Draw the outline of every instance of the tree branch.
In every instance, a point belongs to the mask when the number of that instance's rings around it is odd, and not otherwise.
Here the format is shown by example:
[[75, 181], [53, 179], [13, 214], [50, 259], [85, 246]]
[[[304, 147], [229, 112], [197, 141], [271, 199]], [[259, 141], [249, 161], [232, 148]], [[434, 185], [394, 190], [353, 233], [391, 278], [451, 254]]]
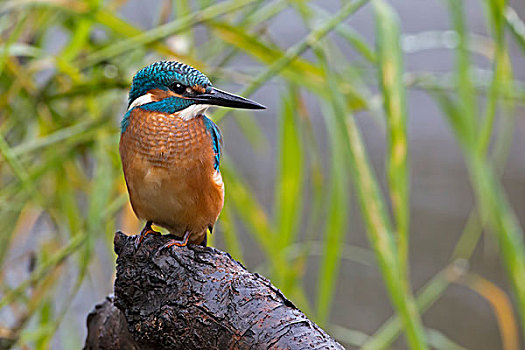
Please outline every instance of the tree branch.
[[134, 237], [117, 232], [114, 240], [115, 250], [118, 255], [114, 305], [109, 298], [88, 316], [88, 335], [86, 339], [85, 349], [249, 349], [344, 349], [341, 345], [327, 335], [322, 329], [312, 322], [264, 277], [248, 271], [228, 254], [211, 247], [191, 245], [160, 250], [158, 249], [170, 239], [169, 235], [158, 236], [148, 235], [138, 250], [134, 248]]

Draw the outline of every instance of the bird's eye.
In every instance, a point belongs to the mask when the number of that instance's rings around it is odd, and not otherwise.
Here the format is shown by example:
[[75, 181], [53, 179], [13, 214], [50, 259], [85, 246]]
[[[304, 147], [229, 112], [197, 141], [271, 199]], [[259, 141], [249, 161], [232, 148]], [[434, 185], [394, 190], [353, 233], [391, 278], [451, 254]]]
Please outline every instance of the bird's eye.
[[186, 86], [183, 85], [179, 83], [175, 83], [172, 87], [172, 91], [178, 94], [182, 95], [186, 89]]

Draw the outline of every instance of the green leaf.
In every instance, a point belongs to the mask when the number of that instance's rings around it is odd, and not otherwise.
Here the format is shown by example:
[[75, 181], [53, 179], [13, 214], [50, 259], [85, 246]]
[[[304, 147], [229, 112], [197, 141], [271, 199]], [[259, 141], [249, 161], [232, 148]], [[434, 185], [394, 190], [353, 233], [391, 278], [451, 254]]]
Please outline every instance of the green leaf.
[[376, 29], [379, 72], [379, 81], [384, 102], [384, 107], [387, 120], [388, 152], [388, 180], [390, 195], [396, 227], [398, 247], [399, 268], [402, 275], [408, 274], [408, 255], [410, 211], [409, 188], [409, 166], [407, 126], [407, 117], [405, 95], [405, 87], [403, 81], [403, 61], [400, 40], [399, 20], [391, 7], [383, 2], [379, 1], [374, 3], [376, 18]]

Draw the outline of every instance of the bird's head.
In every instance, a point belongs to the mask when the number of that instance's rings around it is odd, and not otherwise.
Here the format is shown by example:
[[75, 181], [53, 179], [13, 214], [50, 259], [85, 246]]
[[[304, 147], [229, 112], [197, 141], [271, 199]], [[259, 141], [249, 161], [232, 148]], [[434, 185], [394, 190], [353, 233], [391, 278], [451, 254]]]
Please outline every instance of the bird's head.
[[189, 119], [202, 113], [209, 105], [248, 109], [264, 109], [264, 106], [256, 102], [221, 90], [214, 87], [206, 76], [191, 66], [176, 61], [160, 61], [147, 66], [136, 73], [133, 79], [131, 90], [129, 96], [128, 111], [135, 107], [139, 106], [143, 109], [171, 113], [179, 112], [185, 118]]

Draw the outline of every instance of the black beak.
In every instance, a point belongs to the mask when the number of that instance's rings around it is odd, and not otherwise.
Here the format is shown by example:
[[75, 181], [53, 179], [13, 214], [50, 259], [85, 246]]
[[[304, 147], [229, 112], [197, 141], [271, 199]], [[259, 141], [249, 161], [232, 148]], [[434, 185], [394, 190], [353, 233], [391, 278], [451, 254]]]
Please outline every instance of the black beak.
[[229, 93], [213, 87], [210, 88], [212, 89], [208, 92], [191, 98], [200, 103], [205, 104], [228, 107], [234, 108], [251, 109], [266, 109], [266, 107], [256, 102], [234, 94]]

